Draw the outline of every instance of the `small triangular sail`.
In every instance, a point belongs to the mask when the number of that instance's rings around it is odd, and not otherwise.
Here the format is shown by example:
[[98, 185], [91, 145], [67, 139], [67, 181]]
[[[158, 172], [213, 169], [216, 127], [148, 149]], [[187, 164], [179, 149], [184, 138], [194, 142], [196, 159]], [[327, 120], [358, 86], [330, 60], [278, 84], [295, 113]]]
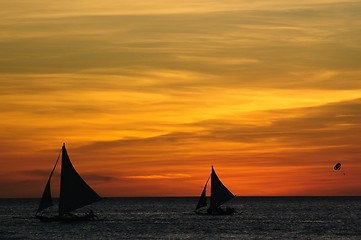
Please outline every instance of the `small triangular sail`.
[[209, 177], [205, 185], [201, 195], [198, 202], [197, 206], [195, 210], [197, 210], [203, 207], [206, 207], [207, 205], [206, 191], [208, 180], [209, 182]]
[[51, 172], [49, 177], [45, 188], [43, 192], [42, 197], [40, 202], [39, 207], [36, 213], [38, 213], [43, 210], [54, 205], [53, 202], [51, 194], [51, 179], [58, 162], [61, 152], [60, 152], [57, 159], [55, 164]]
[[87, 205], [102, 199], [80, 176], [76, 171], [73, 166], [68, 155], [64, 144], [62, 150], [62, 162], [61, 179], [60, 188], [59, 211], [60, 216]]
[[220, 206], [227, 201], [233, 198], [234, 196], [222, 183], [216, 174], [212, 165], [211, 184], [211, 201], [210, 206], [213, 212]]

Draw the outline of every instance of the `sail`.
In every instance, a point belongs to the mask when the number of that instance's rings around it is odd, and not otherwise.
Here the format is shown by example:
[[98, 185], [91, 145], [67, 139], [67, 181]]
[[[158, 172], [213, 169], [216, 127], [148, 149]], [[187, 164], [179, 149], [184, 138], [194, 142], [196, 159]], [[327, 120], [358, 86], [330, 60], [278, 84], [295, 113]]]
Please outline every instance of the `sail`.
[[80, 176], [76, 171], [73, 166], [68, 155], [64, 144], [62, 150], [62, 162], [61, 179], [60, 188], [59, 211], [59, 215], [63, 215], [79, 208], [100, 200], [101, 198]]
[[209, 177], [205, 185], [201, 195], [198, 202], [197, 206], [195, 210], [198, 210], [200, 208], [205, 207], [207, 206], [206, 191], [207, 184], [209, 180]]
[[42, 196], [38, 209], [36, 213], [38, 213], [43, 210], [54, 205], [53, 202], [51, 194], [51, 179], [58, 162], [60, 156], [60, 152], [54, 166], [51, 172], [49, 177], [45, 188], [43, 192]]
[[211, 201], [210, 206], [213, 212], [220, 206], [227, 201], [233, 198], [234, 196], [222, 183], [216, 174], [212, 165], [211, 184]]

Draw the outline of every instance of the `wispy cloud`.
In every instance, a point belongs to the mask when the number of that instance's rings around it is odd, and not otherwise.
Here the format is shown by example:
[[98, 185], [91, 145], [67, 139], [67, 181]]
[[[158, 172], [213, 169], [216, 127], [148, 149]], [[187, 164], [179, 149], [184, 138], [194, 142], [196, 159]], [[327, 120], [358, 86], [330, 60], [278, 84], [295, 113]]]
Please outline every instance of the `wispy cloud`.
[[[160, 183], [162, 179], [167, 179], [167, 184], [178, 181], [177, 174], [185, 174], [182, 181], [198, 184], [210, 162], [220, 164], [226, 169], [225, 178], [235, 182], [244, 177], [233, 175], [232, 170], [238, 173], [249, 166], [248, 183], [254, 187], [265, 181], [262, 174], [273, 177], [276, 192], [284, 175], [294, 180], [294, 186], [306, 177], [315, 180], [325, 164], [324, 159], [347, 159], [354, 169], [359, 169], [357, 163], [361, 90], [360, 71], [361, 42], [359, 14], [361, 6], [358, 1], [325, 0], [293, 2], [284, 0], [270, 1], [244, 1], [186, 0], [170, 4], [169, 0], [141, 1], [58, 1], [27, 1], [2, 1], [0, 9], [0, 103], [1, 120], [0, 147], [3, 154], [1, 161], [7, 170], [35, 179], [48, 174], [42, 168], [53, 164], [53, 149], [63, 142], [69, 143], [74, 158], [80, 160], [82, 172], [97, 183], [109, 183], [109, 192], [114, 191], [110, 184], [135, 194], [147, 176], [150, 184], [158, 181], [159, 194], [165, 194], [166, 184]], [[118, 178], [133, 184], [128, 186], [117, 183]], [[115, 179], [104, 177], [112, 169]], [[10, 175], [3, 175], [2, 182], [8, 182]], [[99, 175], [89, 169], [99, 168]], [[180, 186], [178, 191], [187, 191]]]
[[[124, 0], [120, 2], [115, 0], [110, 0], [101, 3], [95, 0], [87, 1], [82, 0], [77, 2], [66, 0], [61, 3], [49, 1], [34, 0], [30, 2], [26, 2], [19, 0], [2, 2], [2, 9], [1, 13], [4, 18], [18, 18], [22, 16], [26, 18], [33, 17], [47, 17], [52, 16], [56, 17], [78, 15], [111, 15], [115, 14], [132, 15], [155, 14], [194, 13], [199, 13], [223, 11], [240, 10], [278, 9], [284, 9], [308, 7], [312, 7], [332, 4], [357, 3], [357, 0], [305, 0], [301, 2], [291, 2], [284, 0], [271, 1], [259, 0], [250, 2], [248, 1], [230, 0], [225, 2], [221, 2], [213, 0], [200, 0], [194, 1], [188, 0], [184, 0], [180, 2], [173, 2], [170, 4], [169, 0], [156, 0], [151, 3], [144, 1], [139, 1], [135, 2], [130, 0]], [[19, 8], [20, 5], [24, 8]]]
[[126, 176], [122, 178], [139, 179], [176, 179], [189, 178], [192, 176], [189, 174], [183, 174], [180, 173], [176, 174], [171, 174], [153, 175], [149, 175], [137, 176], [139, 175], [133, 176]]
[[[217, 119], [185, 125], [199, 130], [190, 132], [175, 132], [163, 135], [147, 138], [126, 139], [106, 142], [95, 142], [87, 146], [82, 147], [82, 150], [90, 151], [94, 150], [99, 151], [117, 151], [136, 156], [145, 156], [149, 153], [150, 158], [156, 158], [157, 153], [161, 154], [167, 152], [180, 155], [185, 152], [203, 154], [220, 154], [224, 151], [235, 156], [271, 154], [288, 154], [292, 152], [298, 153], [293, 158], [302, 153], [320, 152], [324, 155], [327, 151], [333, 154], [348, 155], [353, 158], [354, 151], [358, 149], [357, 137], [361, 129], [358, 119], [361, 115], [360, 100], [325, 105], [320, 107], [314, 107], [295, 109], [276, 110], [259, 113], [259, 116], [269, 116], [274, 115], [274, 119], [270, 118], [268, 124], [262, 125], [245, 124], [237, 120], [237, 116], [227, 119]], [[215, 145], [209, 149], [201, 147], [208, 144]], [[311, 157], [309, 161], [313, 162], [318, 161]], [[275, 158], [270, 158], [271, 163]], [[183, 164], [181, 160], [178, 164]], [[252, 159], [246, 161], [252, 162]]]

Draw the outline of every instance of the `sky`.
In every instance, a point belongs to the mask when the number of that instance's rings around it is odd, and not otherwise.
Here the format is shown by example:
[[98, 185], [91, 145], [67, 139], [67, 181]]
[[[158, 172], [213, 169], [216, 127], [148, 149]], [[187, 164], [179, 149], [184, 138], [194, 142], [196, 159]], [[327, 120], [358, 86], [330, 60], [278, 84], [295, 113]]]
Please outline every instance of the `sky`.
[[[74, 166], [82, 177], [102, 196], [199, 196], [213, 166], [222, 181], [236, 196], [361, 196], [361, 17], [361, 3], [357, 1], [325, 0], [308, 0], [295, 2], [283, 0], [229, 0], [225, 1], [205, 0], [152, 0], [57, 1], [43, 0], [2, 0], [0, 4], [0, 162], [0, 197], [40, 197], [64, 141]], [[57, 196], [59, 172], [54, 178], [53, 195]], [[341, 171], [334, 171], [333, 166], [338, 162], [342, 163]]]

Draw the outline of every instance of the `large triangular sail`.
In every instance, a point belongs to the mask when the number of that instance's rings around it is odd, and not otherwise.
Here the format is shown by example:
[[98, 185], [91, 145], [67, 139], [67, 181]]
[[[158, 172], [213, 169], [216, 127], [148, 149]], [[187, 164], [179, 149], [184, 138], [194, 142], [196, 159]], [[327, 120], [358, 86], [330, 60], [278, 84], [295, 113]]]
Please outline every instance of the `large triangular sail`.
[[60, 216], [87, 205], [102, 199], [80, 176], [74, 168], [71, 162], [66, 150], [65, 145], [63, 145], [62, 150], [62, 160], [61, 179], [60, 188], [59, 211]]
[[195, 210], [197, 210], [203, 207], [206, 207], [207, 205], [206, 191], [208, 180], [209, 182], [209, 177], [204, 187], [198, 202], [197, 206]]
[[211, 182], [211, 198], [210, 207], [213, 212], [215, 212], [217, 208], [227, 201], [233, 198], [234, 196], [223, 184], [218, 177], [215, 172], [212, 165]]
[[38, 209], [36, 213], [38, 213], [43, 210], [54, 205], [53, 202], [51, 194], [51, 179], [58, 162], [61, 152], [60, 152], [57, 159], [55, 164], [51, 172], [44, 190], [42, 196]]

